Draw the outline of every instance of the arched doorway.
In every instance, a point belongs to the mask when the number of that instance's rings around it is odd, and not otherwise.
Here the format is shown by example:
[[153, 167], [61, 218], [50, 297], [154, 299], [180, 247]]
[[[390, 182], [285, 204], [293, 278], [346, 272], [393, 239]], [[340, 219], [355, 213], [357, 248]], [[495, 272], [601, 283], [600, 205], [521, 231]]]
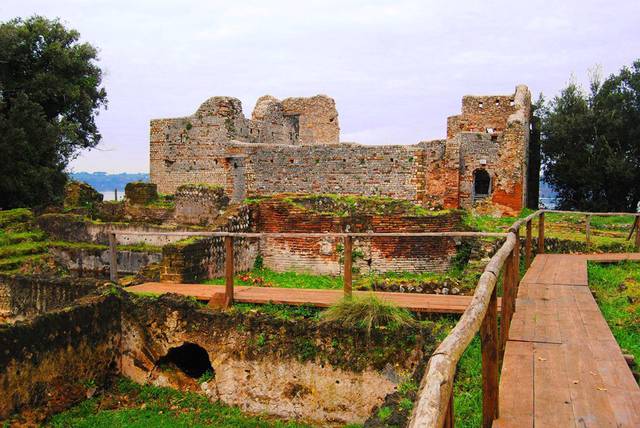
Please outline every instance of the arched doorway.
[[489, 196], [491, 192], [491, 177], [488, 172], [484, 169], [476, 169], [473, 173], [473, 196], [474, 202], [485, 198]]

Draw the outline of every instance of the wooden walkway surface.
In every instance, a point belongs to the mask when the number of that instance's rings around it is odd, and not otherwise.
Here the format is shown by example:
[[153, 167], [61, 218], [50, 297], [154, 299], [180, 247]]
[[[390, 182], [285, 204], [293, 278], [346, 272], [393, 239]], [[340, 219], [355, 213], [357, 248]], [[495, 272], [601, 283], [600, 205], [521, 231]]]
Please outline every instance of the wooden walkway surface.
[[[304, 305], [320, 307], [328, 307], [340, 300], [344, 294], [342, 290], [299, 289], [294, 288], [234, 286], [234, 301], [242, 303]], [[415, 293], [383, 292], [374, 292], [377, 297], [413, 311], [420, 312], [445, 313], [462, 313], [471, 302], [472, 296], [423, 294]], [[194, 297], [202, 301], [209, 301], [216, 294], [224, 295], [224, 286], [199, 284], [180, 284], [152, 282], [125, 288], [130, 292], [152, 293], [156, 294], [173, 293]], [[370, 292], [354, 291], [354, 295], [366, 295]]]
[[640, 390], [619, 348], [588, 287], [587, 260], [607, 262], [629, 259], [640, 260], [640, 254], [574, 255], [538, 255], [522, 280], [519, 289], [506, 348], [500, 383], [499, 418], [494, 421], [494, 427], [640, 427]]

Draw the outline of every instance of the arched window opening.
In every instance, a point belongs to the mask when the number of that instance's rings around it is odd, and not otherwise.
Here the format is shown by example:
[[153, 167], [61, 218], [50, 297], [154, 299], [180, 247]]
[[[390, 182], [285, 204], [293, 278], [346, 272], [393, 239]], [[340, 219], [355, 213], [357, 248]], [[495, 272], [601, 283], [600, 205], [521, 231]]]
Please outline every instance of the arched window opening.
[[489, 196], [491, 192], [491, 178], [488, 172], [484, 169], [476, 169], [473, 174], [474, 182], [474, 200], [478, 200], [483, 199]]

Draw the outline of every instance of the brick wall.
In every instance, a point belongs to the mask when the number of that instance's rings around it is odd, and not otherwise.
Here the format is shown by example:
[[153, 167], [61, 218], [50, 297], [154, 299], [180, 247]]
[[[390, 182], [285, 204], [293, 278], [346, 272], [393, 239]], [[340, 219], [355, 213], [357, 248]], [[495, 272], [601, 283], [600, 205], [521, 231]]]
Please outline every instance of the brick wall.
[[[351, 215], [347, 217], [319, 213], [278, 201], [261, 202], [257, 211], [256, 224], [257, 231], [272, 232], [422, 232], [461, 230], [461, 214], [455, 211], [422, 216], [410, 216], [394, 214], [384, 215]], [[363, 274], [368, 272], [407, 271], [417, 272], [428, 271], [444, 271], [450, 266], [450, 262], [456, 251], [456, 245], [453, 239], [436, 237], [392, 238], [360, 238], [354, 240], [355, 265]], [[300, 238], [262, 238], [260, 248], [265, 266], [277, 271], [305, 271], [313, 273], [337, 275], [341, 273], [341, 256], [342, 240], [336, 239]]]

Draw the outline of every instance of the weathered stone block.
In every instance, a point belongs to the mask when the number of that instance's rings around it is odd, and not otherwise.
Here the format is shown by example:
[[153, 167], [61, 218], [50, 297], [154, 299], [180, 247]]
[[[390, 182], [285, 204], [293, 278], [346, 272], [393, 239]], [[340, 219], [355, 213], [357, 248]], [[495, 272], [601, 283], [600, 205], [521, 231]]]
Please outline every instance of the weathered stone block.
[[99, 203], [103, 201], [103, 195], [95, 190], [93, 187], [86, 183], [78, 181], [71, 181], [66, 184], [64, 191], [64, 206], [68, 208], [73, 207], [79, 207]]
[[153, 183], [137, 182], [130, 182], [125, 187], [125, 195], [127, 202], [132, 204], [145, 205], [157, 199], [158, 195], [157, 184]]

